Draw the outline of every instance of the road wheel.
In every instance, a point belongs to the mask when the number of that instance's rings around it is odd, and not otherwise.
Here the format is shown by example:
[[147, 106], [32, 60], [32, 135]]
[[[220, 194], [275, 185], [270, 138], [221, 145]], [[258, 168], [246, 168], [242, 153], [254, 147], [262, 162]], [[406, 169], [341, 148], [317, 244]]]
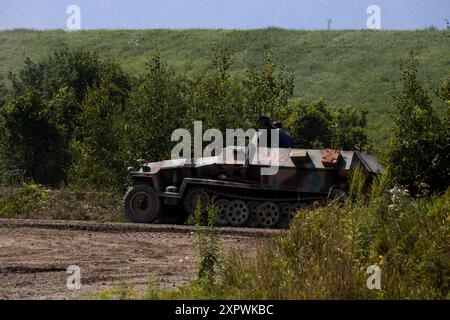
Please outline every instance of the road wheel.
[[229, 223], [226, 215], [227, 211], [230, 201], [225, 199], [220, 199], [215, 203], [216, 211], [217, 209], [217, 214], [216, 221], [219, 226], [225, 226], [229, 225]]
[[199, 203], [202, 215], [204, 215], [210, 202], [210, 198], [208, 194], [204, 189], [200, 188], [193, 188], [188, 191], [187, 192], [184, 202], [186, 210], [190, 215], [195, 213], [195, 209], [196, 209], [198, 203]]
[[257, 218], [260, 226], [263, 227], [274, 227], [278, 222], [280, 218], [280, 212], [277, 205], [273, 202], [264, 202], [258, 207], [257, 214]]
[[296, 207], [289, 203], [281, 203], [279, 206], [280, 216], [279, 223], [278, 221], [278, 226], [282, 228], [289, 228], [290, 223], [296, 211]]
[[250, 213], [249, 209], [247, 205], [244, 201], [238, 200], [234, 200], [229, 203], [227, 210], [227, 214], [226, 216], [229, 222], [232, 226], [237, 227], [244, 225], [248, 219], [250, 215]]
[[256, 201], [249, 201], [247, 204], [249, 208], [250, 212], [250, 216], [248, 220], [247, 221], [247, 226], [253, 228], [260, 226], [256, 216], [258, 207], [259, 207], [260, 203]]
[[124, 198], [124, 207], [126, 215], [131, 222], [140, 223], [150, 223], [156, 220], [160, 216], [161, 212], [161, 202], [157, 194], [153, 188], [147, 185], [142, 184], [138, 184], [129, 189], [126, 194]]

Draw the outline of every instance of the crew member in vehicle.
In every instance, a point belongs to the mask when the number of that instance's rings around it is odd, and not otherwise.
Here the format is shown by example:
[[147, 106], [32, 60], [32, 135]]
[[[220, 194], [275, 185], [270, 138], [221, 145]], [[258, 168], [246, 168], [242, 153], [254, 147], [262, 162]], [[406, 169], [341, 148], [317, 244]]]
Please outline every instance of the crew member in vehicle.
[[271, 142], [271, 130], [277, 130], [279, 139], [279, 148], [290, 148], [294, 147], [293, 139], [287, 131], [282, 127], [282, 123], [277, 121], [278, 122], [271, 123], [269, 117], [265, 116], [260, 116], [258, 123], [259, 129], [263, 129], [268, 130], [263, 133], [267, 138], [267, 147], [276, 147]]

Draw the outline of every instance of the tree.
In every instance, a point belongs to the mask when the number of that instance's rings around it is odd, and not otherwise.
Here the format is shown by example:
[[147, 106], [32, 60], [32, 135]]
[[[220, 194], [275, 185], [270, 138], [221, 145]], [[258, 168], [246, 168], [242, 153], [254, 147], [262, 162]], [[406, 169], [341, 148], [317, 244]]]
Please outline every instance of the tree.
[[19, 95], [26, 91], [29, 87], [40, 94], [44, 99], [51, 99], [56, 92], [63, 86], [67, 86], [74, 89], [79, 103], [83, 101], [84, 95], [94, 84], [98, 84], [100, 69], [102, 64], [99, 60], [97, 54], [93, 52], [80, 50], [78, 51], [70, 51], [67, 49], [62, 49], [49, 56], [43, 61], [38, 63], [34, 62], [27, 58], [24, 66], [17, 75], [10, 74], [10, 80], [12, 81], [14, 94]]
[[302, 101], [295, 104], [291, 113], [286, 122], [287, 127], [293, 136], [295, 145], [302, 148], [323, 148], [331, 146], [333, 121], [333, 114], [322, 99], [311, 103], [306, 103]]
[[443, 190], [448, 187], [450, 179], [449, 164], [449, 139], [448, 114], [446, 121], [439, 118], [433, 108], [432, 101], [429, 94], [418, 77], [418, 61], [412, 52], [408, 59], [401, 64], [402, 78], [402, 89], [393, 99], [396, 110], [394, 116], [395, 126], [394, 135], [390, 142], [387, 154], [387, 161], [391, 171], [397, 182], [416, 192], [425, 187], [435, 191]]
[[26, 176], [33, 178], [37, 182], [50, 185], [57, 185], [63, 178], [65, 174], [65, 169], [60, 163], [65, 163], [67, 155], [63, 147], [64, 141], [63, 136], [58, 127], [53, 124], [47, 108], [44, 102], [38, 93], [32, 90], [28, 90], [20, 96], [15, 97], [5, 104], [1, 110], [3, 143], [2, 147], [2, 151], [6, 157], [6, 165], [8, 170], [20, 170], [25, 172]]
[[193, 98], [188, 111], [188, 117], [191, 121], [198, 120], [203, 121], [204, 128], [216, 128], [224, 132], [228, 128], [234, 128], [241, 125], [244, 114], [242, 107], [241, 90], [241, 85], [238, 77], [232, 77], [230, 74], [230, 69], [232, 62], [232, 55], [228, 47], [215, 47], [213, 50], [213, 56], [210, 68], [203, 74], [197, 77], [194, 81], [192, 89]]
[[[72, 142], [88, 141], [98, 138], [90, 129], [103, 130], [107, 131], [110, 127], [108, 123], [99, 121], [100, 116], [88, 108], [94, 108], [103, 103], [105, 109], [109, 108], [107, 100], [101, 100], [100, 95], [104, 95], [103, 99], [121, 100], [120, 110], [124, 111], [124, 100], [130, 89], [129, 79], [123, 72], [118, 64], [110, 61], [100, 61], [95, 53], [87, 51], [76, 51], [60, 50], [38, 63], [26, 59], [24, 67], [15, 75], [10, 75], [12, 86], [11, 98], [2, 112], [3, 132], [3, 138], [0, 142], [3, 154], [3, 167], [24, 170], [27, 176], [40, 183], [54, 185], [66, 182], [67, 172], [72, 165], [72, 161], [80, 155], [78, 148], [70, 148]], [[102, 141], [96, 141], [98, 147], [102, 146]], [[96, 156], [94, 160], [100, 159], [101, 152]], [[96, 155], [95, 150], [91, 150], [91, 154]], [[84, 141], [83, 133], [87, 137]]]
[[126, 159], [124, 142], [125, 126], [124, 119], [128, 97], [128, 84], [119, 66], [109, 62], [100, 74], [100, 84], [91, 89], [87, 94], [78, 121], [79, 125], [73, 138], [70, 150], [74, 160], [69, 175], [69, 181], [71, 185], [99, 189], [117, 190], [124, 187], [126, 182]]
[[169, 157], [172, 145], [171, 140], [171, 135], [174, 129], [183, 127], [186, 123], [186, 112], [187, 108], [186, 99], [186, 93], [188, 85], [184, 78], [176, 76], [174, 72], [167, 67], [158, 54], [154, 54], [146, 65], [145, 73], [139, 78], [137, 86], [133, 89], [130, 99], [130, 105], [125, 119], [126, 123], [126, 146], [128, 154], [128, 160], [133, 162], [140, 158], [144, 158], [150, 161], [158, 161]]
[[332, 133], [332, 147], [336, 149], [349, 150], [354, 150], [356, 145], [359, 149], [364, 149], [368, 144], [368, 140], [366, 131], [367, 117], [368, 111], [364, 109], [360, 110], [354, 107], [349, 106], [347, 107], [339, 107], [334, 109], [334, 123]]
[[77, 99], [75, 90], [73, 88], [66, 86], [62, 86], [48, 102], [48, 108], [49, 118], [53, 125], [56, 126], [63, 135], [66, 143], [65, 148], [67, 150], [74, 131], [79, 125], [79, 115], [81, 111], [81, 106]]
[[355, 145], [359, 145], [362, 149], [366, 146], [368, 141], [366, 131], [366, 119], [367, 111], [358, 109], [350, 106], [344, 107], [329, 107], [323, 100], [320, 100], [309, 103], [302, 101], [294, 104], [289, 110], [286, 122], [286, 127], [291, 131], [296, 145], [302, 148], [313, 148], [317, 149], [330, 148], [349, 150], [355, 150]]
[[275, 63], [271, 51], [266, 51], [264, 58], [264, 62], [260, 71], [255, 66], [251, 66], [243, 81], [243, 89], [245, 109], [249, 120], [253, 125], [261, 115], [267, 116], [274, 120], [281, 120], [285, 112], [288, 105], [288, 100], [293, 97], [294, 77], [292, 74], [286, 75]]
[[0, 74], [0, 108], [7, 100], [8, 91], [7, 90], [5, 85], [3, 81], [3, 78]]

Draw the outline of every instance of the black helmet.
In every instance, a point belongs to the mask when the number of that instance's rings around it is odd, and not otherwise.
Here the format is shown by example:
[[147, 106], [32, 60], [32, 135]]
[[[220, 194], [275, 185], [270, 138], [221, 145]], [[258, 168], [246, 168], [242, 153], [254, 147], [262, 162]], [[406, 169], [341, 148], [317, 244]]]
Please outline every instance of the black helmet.
[[272, 126], [276, 128], [282, 129], [282, 127], [283, 127], [281, 122], [277, 121], [276, 121], [272, 123]]
[[270, 120], [269, 117], [265, 116], [260, 116], [258, 123], [261, 126], [271, 126]]

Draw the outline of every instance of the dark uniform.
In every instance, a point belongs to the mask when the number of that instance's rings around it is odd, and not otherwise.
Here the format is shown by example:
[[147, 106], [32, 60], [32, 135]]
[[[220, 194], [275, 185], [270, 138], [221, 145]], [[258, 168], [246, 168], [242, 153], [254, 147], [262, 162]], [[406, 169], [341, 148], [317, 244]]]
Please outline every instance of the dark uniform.
[[292, 148], [294, 147], [294, 143], [292, 138], [288, 132], [282, 128], [282, 123], [280, 122], [274, 122], [272, 125], [275, 127], [278, 132], [279, 136], [279, 140], [280, 148]]
[[265, 116], [261, 116], [259, 120], [259, 128], [261, 129], [265, 129], [267, 130], [266, 135], [267, 146], [270, 147], [277, 147], [274, 145], [272, 145], [271, 140], [271, 131], [269, 131], [273, 129], [277, 130], [279, 138], [279, 148], [290, 148], [294, 147], [293, 139], [292, 138], [288, 132], [282, 128], [282, 126], [281, 122], [277, 122], [271, 123], [270, 122], [269, 118]]

